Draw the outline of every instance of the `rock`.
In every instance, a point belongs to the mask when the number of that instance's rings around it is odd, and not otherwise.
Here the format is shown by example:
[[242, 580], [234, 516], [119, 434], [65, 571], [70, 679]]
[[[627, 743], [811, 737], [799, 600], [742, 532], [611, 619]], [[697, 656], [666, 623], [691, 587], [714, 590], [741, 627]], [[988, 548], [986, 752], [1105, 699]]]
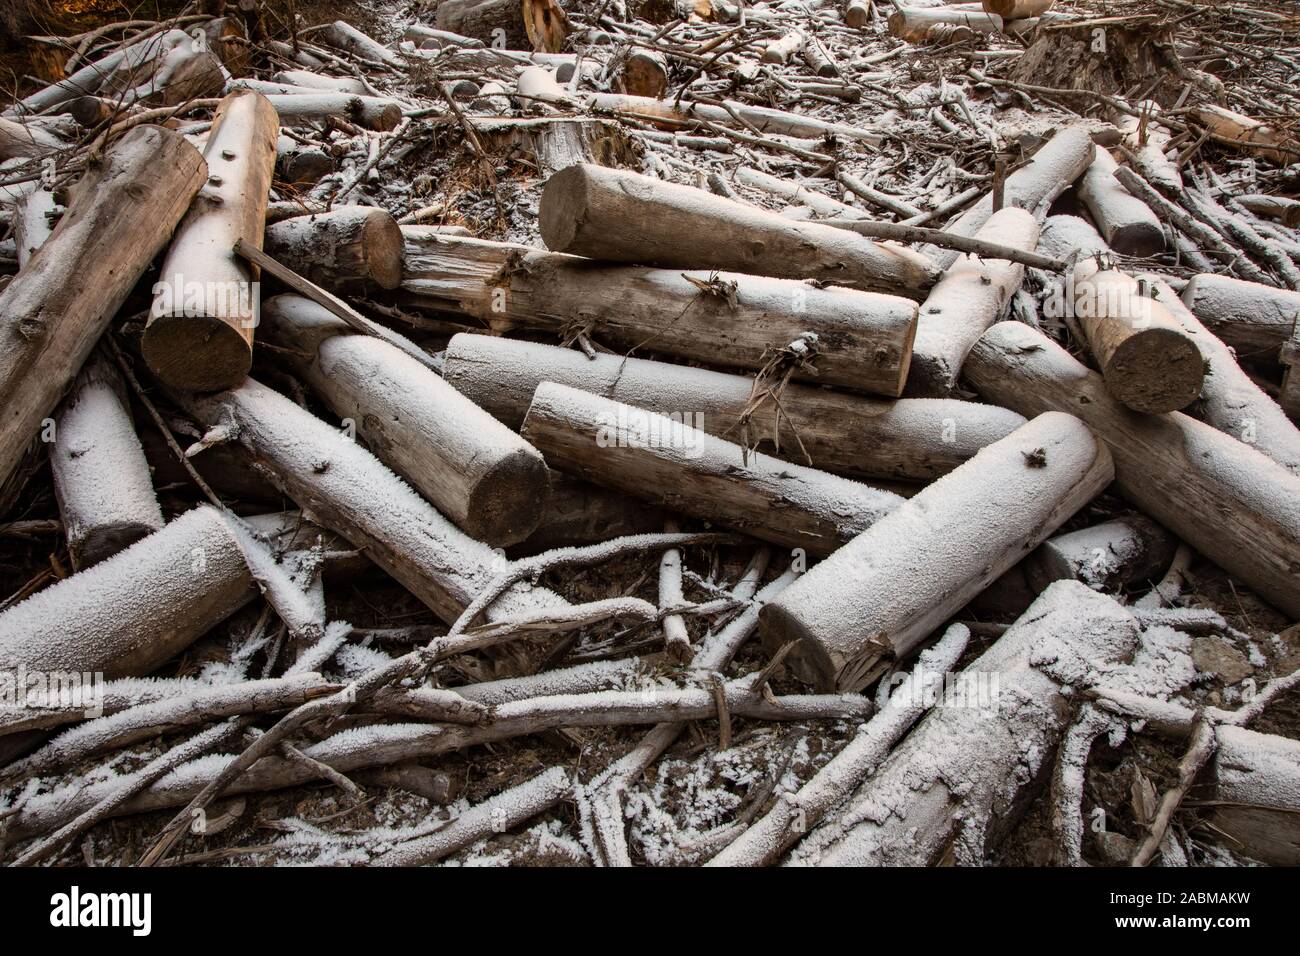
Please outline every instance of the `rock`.
[[1198, 670], [1204, 673], [1215, 675], [1226, 684], [1236, 684], [1252, 674], [1253, 670], [1244, 653], [1219, 637], [1207, 636], [1194, 638], [1192, 645], [1192, 657]]

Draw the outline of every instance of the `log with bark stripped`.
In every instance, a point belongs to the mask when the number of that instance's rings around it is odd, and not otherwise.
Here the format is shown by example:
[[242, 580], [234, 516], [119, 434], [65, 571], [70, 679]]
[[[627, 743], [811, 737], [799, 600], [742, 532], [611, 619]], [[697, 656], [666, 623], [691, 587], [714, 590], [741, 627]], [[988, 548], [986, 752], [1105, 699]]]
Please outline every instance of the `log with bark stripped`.
[[1272, 361], [1277, 358], [1279, 349], [1290, 339], [1300, 325], [1300, 293], [1222, 275], [1202, 274], [1193, 277], [1183, 290], [1182, 300], [1208, 329], [1236, 351], [1241, 359], [1248, 361]]
[[403, 235], [395, 219], [384, 210], [365, 206], [335, 206], [327, 212], [282, 220], [265, 229], [265, 252], [316, 284], [343, 294], [362, 294], [377, 289], [395, 289], [401, 284], [403, 272]]
[[1119, 166], [1107, 150], [1097, 148], [1095, 158], [1079, 182], [1078, 194], [1110, 247], [1123, 254], [1141, 257], [1153, 256], [1163, 251], [1165, 246], [1164, 230], [1158, 218], [1144, 202], [1127, 191], [1114, 177], [1114, 171]]

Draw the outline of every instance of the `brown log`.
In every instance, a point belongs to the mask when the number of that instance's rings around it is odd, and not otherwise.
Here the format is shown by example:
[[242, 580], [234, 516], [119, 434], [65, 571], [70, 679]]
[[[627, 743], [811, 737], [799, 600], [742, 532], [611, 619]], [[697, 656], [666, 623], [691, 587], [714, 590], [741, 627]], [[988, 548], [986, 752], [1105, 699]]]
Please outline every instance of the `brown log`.
[[1253, 194], [1236, 197], [1236, 201], [1253, 214], [1275, 219], [1292, 228], [1300, 226], [1300, 200], [1270, 195]]
[[1208, 329], [1236, 351], [1246, 361], [1274, 361], [1282, 345], [1290, 339], [1300, 323], [1300, 293], [1222, 275], [1203, 274], [1194, 276], [1183, 290], [1183, 301]]
[[99, 94], [117, 102], [170, 106], [182, 104], [190, 100], [220, 95], [229, 77], [219, 56], [204, 43], [195, 43], [193, 37], [181, 30], [173, 30], [133, 47], [118, 67], [98, 88]]
[[758, 453], [745, 454], [742, 448], [692, 427], [690, 419], [673, 419], [561, 385], [546, 381], [538, 386], [521, 433], [537, 447], [553, 467], [593, 482], [658, 503], [678, 512], [712, 520], [768, 541], [817, 554], [828, 553], [903, 502], [898, 496], [814, 469], [785, 463]]
[[612, 265], [516, 245], [428, 233], [420, 227], [406, 227], [407, 263], [402, 288], [429, 307], [467, 312], [499, 334], [522, 329], [566, 336], [577, 326], [594, 341], [623, 352], [642, 349], [726, 368], [758, 371], [779, 351], [811, 331], [818, 338], [806, 366], [795, 369], [794, 379], [893, 397], [900, 395], [907, 372], [917, 314], [916, 304], [901, 297], [761, 276]]
[[898, 6], [888, 19], [889, 34], [911, 43], [924, 43], [933, 29], [957, 28], [972, 31], [965, 35], [1001, 33], [1004, 25], [1002, 18], [982, 11], [973, 5], [968, 7], [944, 6], [917, 8]]
[[379, 289], [396, 289], [402, 281], [403, 246], [402, 232], [393, 217], [382, 209], [359, 206], [338, 206], [325, 213], [290, 218], [265, 228], [265, 252], [316, 284], [343, 294], [362, 294]]
[[1205, 360], [1193, 337], [1188, 334], [1164, 306], [1144, 293], [1136, 279], [1116, 270], [1100, 270], [1091, 259], [1074, 269], [1075, 313], [1111, 395], [1135, 411], [1156, 414], [1184, 409], [1200, 395], [1205, 374]]
[[277, 115], [265, 97], [248, 90], [227, 95], [217, 110], [204, 152], [209, 171], [208, 182], [179, 228], [163, 264], [150, 317], [140, 347], [150, 370], [171, 388], [209, 392], [237, 385], [250, 370], [259, 296], [253, 271], [231, 251], [238, 238], [261, 247], [278, 133]]
[[753, 398], [753, 382], [746, 377], [654, 361], [599, 354], [593, 360], [576, 350], [463, 333], [452, 338], [445, 355], [444, 378], [511, 428], [519, 428], [538, 384], [550, 380], [665, 415], [702, 415], [702, 429], [715, 436], [747, 443], [771, 455], [859, 478], [925, 482], [953, 470], [984, 447], [1004, 437], [1024, 423], [1024, 418], [1004, 408], [954, 400], [914, 399], [883, 401], [791, 383], [783, 392], [779, 412], [771, 401], [760, 403], [747, 430], [738, 423]]
[[68, 209], [51, 236], [0, 295], [0, 485], [9, 477], [44, 418], [50, 415], [138, 278], [167, 241], [207, 173], [201, 155], [180, 136], [156, 127], [140, 126], [126, 133], [76, 186]]
[[331, 117], [352, 122], [371, 130], [389, 131], [395, 128], [402, 119], [402, 104], [395, 99], [324, 91], [311, 91], [301, 93], [271, 94], [267, 96], [284, 126], [301, 127], [324, 123]]
[[617, 87], [619, 92], [639, 96], [662, 98], [666, 93], [668, 85], [667, 61], [664, 56], [656, 51], [640, 49], [633, 49], [627, 56], [617, 76]]
[[947, 619], [1093, 498], [1113, 479], [1114, 468], [1106, 447], [1075, 417], [1052, 413], [1040, 415], [910, 499], [802, 577], [762, 611], [760, 619], [764, 645], [773, 652], [791, 641], [800, 641], [789, 659], [799, 677], [822, 689], [861, 690], [894, 658], [905, 656]]
[[476, 39], [495, 47], [505, 46], [514, 50], [533, 50], [557, 53], [562, 50], [570, 28], [563, 9], [556, 0], [446, 0], [437, 7], [435, 23], [439, 29]]
[[[917, 297], [936, 282], [938, 270], [923, 256], [903, 248], [876, 243], [835, 227], [793, 222], [777, 214], [695, 189], [624, 171], [585, 164], [571, 167], [550, 177], [543, 191], [539, 213], [541, 234], [549, 249], [602, 259], [667, 267], [713, 269], [820, 281], [877, 291]], [[726, 243], [715, 241], [721, 234], [730, 237]]]
[[1056, 0], [983, 0], [982, 5], [985, 11], [1008, 20], [1020, 19], [1039, 16], [1048, 11], [1054, 6]]
[[1295, 163], [1300, 157], [1300, 141], [1278, 128], [1214, 104], [1206, 104], [1193, 110], [1194, 115], [1218, 141], [1261, 156], [1281, 164]]
[[1003, 322], [988, 331], [972, 351], [966, 363], [966, 377], [985, 398], [1030, 415], [1051, 409], [1068, 411], [1085, 420], [1108, 445], [1116, 461], [1116, 487], [1129, 500], [1199, 552], [1239, 578], [1263, 598], [1289, 614], [1300, 615], [1300, 479], [1262, 453], [1184, 414], [1145, 415], [1133, 412], [1109, 395], [1101, 375], [1091, 372], [1043, 334], [1019, 323]]
[[470, 535], [495, 547], [523, 541], [534, 529], [547, 506], [549, 479], [540, 453], [429, 370], [385, 341], [357, 334], [322, 307], [299, 296], [285, 295], [271, 299], [264, 305], [264, 329], [271, 342], [284, 350], [281, 354], [341, 419], [350, 420], [375, 455], [404, 477], [438, 509]]

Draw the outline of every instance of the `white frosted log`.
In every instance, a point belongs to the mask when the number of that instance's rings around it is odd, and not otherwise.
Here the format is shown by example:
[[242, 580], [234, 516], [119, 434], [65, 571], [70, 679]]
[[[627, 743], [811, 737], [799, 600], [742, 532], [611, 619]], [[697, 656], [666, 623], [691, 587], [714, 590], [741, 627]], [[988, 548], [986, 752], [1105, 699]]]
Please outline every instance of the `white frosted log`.
[[930, 32], [936, 28], [952, 27], [963, 28], [982, 34], [1002, 33], [1004, 25], [1003, 18], [983, 11], [976, 4], [968, 8], [952, 6], [924, 7], [920, 8], [897, 6], [888, 19], [889, 35], [914, 43], [925, 42]]
[[1065, 215], [1054, 215], [1046, 218], [1041, 229], [1037, 249], [1040, 254], [1067, 261], [1075, 252], [1081, 260], [1109, 250], [1105, 241], [1092, 225], [1081, 217]]
[[1275, 219], [1292, 228], [1300, 227], [1300, 200], [1279, 196], [1255, 194], [1234, 197], [1236, 202], [1255, 215]]
[[[78, 97], [96, 92], [107, 77], [122, 63], [131, 47], [121, 48], [94, 62], [88, 63], [81, 67], [70, 76], [22, 99], [5, 111], [4, 116], [15, 117], [27, 114], [41, 113]], [[151, 37], [141, 43], [162, 42], [160, 37]]]
[[944, 399], [908, 399], [885, 401], [795, 384], [786, 387], [780, 413], [768, 402], [753, 415], [748, 433], [737, 422], [752, 400], [751, 378], [655, 361], [599, 354], [592, 360], [576, 350], [463, 333], [452, 338], [445, 355], [443, 378], [513, 429], [520, 427], [538, 383], [550, 380], [664, 415], [692, 416], [690, 420], [709, 434], [748, 443], [771, 455], [806, 464], [801, 447], [816, 468], [866, 479], [927, 480], [943, 475], [1025, 422], [1019, 414], [994, 406]]
[[360, 294], [377, 289], [395, 289], [401, 283], [403, 271], [403, 242], [401, 230], [391, 215], [380, 208], [359, 206], [337, 206], [326, 212], [286, 219], [266, 228], [265, 249], [271, 256], [318, 285], [343, 294]]
[[1124, 587], [1158, 583], [1170, 565], [1178, 545], [1177, 539], [1159, 525], [1142, 515], [1133, 514], [1049, 538], [1024, 561], [1028, 582], [1035, 592], [1041, 592], [1051, 583], [1060, 580], [1077, 580], [1098, 591], [1113, 593]]
[[902, 503], [900, 496], [807, 467], [786, 463], [759, 453], [745, 454], [743, 448], [690, 426], [690, 418], [676, 420], [552, 382], [539, 384], [521, 431], [539, 449], [552, 466], [598, 484], [641, 497], [680, 512], [715, 521], [768, 541], [824, 555]]
[[[918, 397], [950, 397], [956, 388], [965, 356], [978, 339], [1001, 315], [1023, 280], [1024, 266], [1010, 261], [963, 256], [950, 265], [921, 306], [906, 393]], [[1033, 215], [1022, 209], [1009, 207], [996, 212], [975, 234], [975, 238], [1026, 251], [1034, 251], [1038, 240], [1038, 224]]]
[[1300, 741], [1232, 726], [1219, 726], [1216, 730], [1219, 746], [1209, 770], [1211, 799], [1223, 802], [1212, 810], [1212, 823], [1245, 855], [1275, 866], [1300, 866]]
[[172, 30], [132, 46], [117, 67], [98, 88], [100, 94], [118, 103], [148, 103], [168, 106], [181, 104], [193, 99], [220, 95], [230, 76], [219, 56], [204, 43], [198, 43], [184, 30]]
[[545, 696], [588, 693], [616, 687], [633, 686], [636, 678], [645, 673], [650, 665], [639, 657], [619, 660], [601, 660], [514, 678], [508, 678], [463, 685], [451, 689], [467, 699], [488, 706]]
[[1073, 720], [1078, 698], [1068, 688], [1095, 670], [1128, 662], [1139, 646], [1141, 628], [1118, 603], [1073, 581], [1053, 584], [997, 642], [960, 674], [954, 699], [935, 708], [859, 789], [843, 814], [811, 833], [790, 858], [795, 865], [935, 865], [949, 854], [956, 865], [984, 866], [1048, 776], [1057, 743]]
[[330, 117], [350, 121], [371, 130], [390, 131], [398, 125], [402, 116], [402, 104], [394, 99], [324, 91], [310, 91], [301, 93], [271, 94], [266, 97], [274, 107], [283, 126], [302, 127], [325, 122]]
[[1293, 336], [1300, 321], [1300, 293], [1222, 275], [1202, 274], [1192, 277], [1182, 292], [1183, 301], [1209, 330], [1237, 351], [1239, 357], [1246, 361], [1271, 361], [1276, 359], [1281, 346]]
[[361, 58], [401, 68], [405, 66], [405, 62], [393, 51], [343, 20], [337, 20], [321, 29], [318, 36], [327, 43]]
[[16, 206], [14, 223], [17, 260], [20, 268], [26, 265], [35, 253], [53, 233], [55, 216], [63, 211], [56, 201], [53, 192], [43, 188], [38, 188], [20, 200]]
[[1204, 423], [1183, 414], [1146, 415], [1132, 412], [1109, 394], [1100, 375], [1089, 370], [1043, 334], [1019, 323], [1003, 322], [989, 330], [971, 352], [966, 365], [967, 378], [985, 398], [1030, 415], [1053, 409], [1078, 415], [1107, 443], [1116, 462], [1116, 487], [1129, 500], [1196, 550], [1242, 580], [1264, 599], [1290, 614], [1300, 614], [1300, 505], [1300, 479], [1262, 453]]
[[350, 419], [369, 448], [468, 534], [495, 547], [522, 541], [535, 529], [545, 508], [550, 484], [546, 466], [537, 450], [418, 362], [385, 341], [356, 333], [320, 305], [298, 296], [282, 295], [269, 300], [264, 306], [264, 334], [286, 351], [281, 354], [341, 419]]
[[936, 628], [1028, 553], [1113, 480], [1111, 454], [1080, 420], [1066, 414], [1042, 414], [911, 498], [814, 568], [764, 610], [761, 619], [763, 643], [773, 651], [796, 639], [801, 642], [788, 659], [801, 678], [819, 687], [854, 691], [865, 686], [891, 658], [906, 656]]
[[0, 161], [16, 158], [26, 158], [37, 157], [65, 148], [69, 145], [61, 139], [30, 122], [25, 123], [0, 117]]
[[1107, 150], [1097, 148], [1095, 158], [1079, 182], [1078, 194], [1109, 245], [1119, 253], [1141, 257], [1153, 256], [1163, 251], [1165, 246], [1165, 234], [1159, 219], [1143, 201], [1129, 193], [1114, 177], [1114, 170], [1119, 166]]
[[55, 421], [54, 440], [49, 449], [54, 488], [74, 569], [83, 570], [163, 527], [164, 519], [155, 494], [149, 469], [132, 421], [124, 385], [115, 368], [101, 356], [94, 356], [82, 370]]
[[775, 352], [810, 332], [819, 340], [808, 369], [796, 369], [794, 379], [896, 397], [906, 378], [917, 314], [916, 303], [902, 297], [756, 275], [612, 265], [517, 245], [461, 237], [410, 233], [409, 229], [402, 287], [414, 300], [431, 308], [467, 312], [499, 334], [520, 330], [542, 330], [562, 336], [573, 322], [582, 322], [593, 340], [619, 351], [643, 348], [709, 365], [759, 371]]
[[51, 236], [0, 294], [0, 479], [3, 486], [45, 418], [52, 413], [111, 320], [155, 255], [163, 248], [207, 173], [201, 155], [177, 133], [152, 126], [139, 126], [125, 133], [74, 187], [68, 210]]
[[32, 671], [102, 672], [106, 679], [146, 675], [177, 654], [257, 594], [242, 552], [220, 511], [201, 505], [121, 552], [38, 593], [0, 615], [0, 670], [23, 666]]
[[141, 352], [151, 371], [171, 388], [210, 391], [236, 386], [249, 371], [260, 297], [252, 268], [232, 251], [237, 239], [261, 248], [267, 203], [274, 169], [279, 122], [268, 100], [255, 92], [240, 91], [225, 97], [217, 109], [205, 149], [209, 178], [176, 233], [160, 271], [150, 318], [141, 342]]
[[1145, 116], [1135, 116], [1126, 113], [1115, 116], [1113, 121], [1123, 134], [1125, 146], [1134, 153], [1145, 177], [1154, 185], [1167, 192], [1178, 193], [1184, 186], [1182, 176], [1174, 162], [1167, 158], [1171, 136], [1159, 123], [1160, 106], [1152, 101], [1142, 101], [1135, 106]]
[[541, 235], [549, 249], [608, 260], [676, 268], [717, 269], [752, 274], [808, 279], [916, 297], [936, 282], [938, 272], [927, 258], [903, 247], [877, 243], [848, 231], [818, 224], [793, 222], [777, 214], [692, 188], [625, 171], [580, 163], [552, 175], [543, 190], [539, 213]]
[[[228, 423], [236, 429], [238, 440], [284, 492], [321, 524], [340, 533], [447, 622], [454, 621], [469, 601], [509, 565], [492, 548], [459, 530], [369, 452], [339, 431], [250, 377], [237, 389], [208, 396], [179, 396], [187, 409], [209, 428]], [[549, 591], [524, 584], [514, 586], [488, 608], [488, 618], [561, 605], [563, 600]]]
[[306, 70], [284, 70], [274, 74], [273, 81], [277, 84], [358, 95], [369, 95], [366, 85], [354, 77], [340, 77], [330, 76]]

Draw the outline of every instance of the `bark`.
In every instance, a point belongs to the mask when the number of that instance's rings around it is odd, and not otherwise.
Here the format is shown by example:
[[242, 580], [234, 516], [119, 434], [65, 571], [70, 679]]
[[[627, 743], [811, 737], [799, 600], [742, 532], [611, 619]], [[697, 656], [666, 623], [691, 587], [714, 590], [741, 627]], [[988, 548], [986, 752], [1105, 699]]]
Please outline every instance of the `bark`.
[[946, 28], [962, 28], [980, 34], [1002, 33], [1004, 23], [1001, 17], [984, 12], [973, 5], [969, 8], [946, 6], [922, 8], [897, 7], [888, 19], [888, 27], [891, 35], [911, 43], [924, 43], [932, 31], [938, 28], [941, 32]]
[[54, 440], [49, 450], [55, 493], [74, 569], [83, 570], [164, 527], [164, 519], [155, 494], [149, 468], [133, 425], [124, 383], [114, 366], [102, 356], [94, 356], [84, 367], [56, 419]]
[[1300, 200], [1277, 196], [1252, 194], [1238, 197], [1237, 201], [1245, 208], [1255, 215], [1275, 219], [1292, 228], [1300, 227]]
[[1185, 304], [1208, 329], [1236, 351], [1241, 359], [1248, 361], [1274, 361], [1279, 349], [1295, 332], [1300, 314], [1300, 293], [1221, 275], [1201, 274], [1193, 277], [1184, 289], [1182, 297]]
[[249, 372], [260, 293], [253, 283], [257, 276], [231, 249], [239, 238], [261, 248], [278, 132], [277, 114], [265, 97], [253, 92], [236, 92], [226, 97], [218, 107], [204, 151], [209, 173], [207, 183], [178, 229], [163, 264], [150, 317], [140, 347], [151, 372], [171, 388], [195, 391], [213, 391], [236, 386]]
[[452, 339], [445, 354], [444, 378], [511, 428], [520, 427], [537, 385], [548, 379], [664, 415], [691, 416], [708, 434], [744, 443], [772, 455], [859, 478], [925, 482], [946, 473], [1024, 423], [1023, 417], [999, 407], [952, 400], [914, 399], [884, 401], [791, 383], [783, 392], [778, 406], [770, 401], [760, 403], [746, 428], [740, 420], [754, 399], [753, 382], [747, 377], [641, 359], [598, 354], [593, 360], [575, 350], [463, 333]]
[[403, 244], [402, 233], [393, 217], [381, 208], [342, 205], [324, 213], [290, 218], [266, 227], [264, 251], [316, 284], [341, 294], [362, 294], [377, 289], [395, 289], [401, 283], [403, 272]]
[[764, 610], [761, 620], [764, 645], [773, 651], [794, 640], [801, 642], [790, 657], [798, 676], [820, 688], [855, 690], [867, 685], [891, 659], [904, 657], [946, 620], [1097, 495], [1114, 478], [1110, 453], [1082, 422], [1068, 415], [1048, 414], [1036, 418], [932, 484], [813, 569]]
[[54, 221], [64, 210], [58, 205], [53, 192], [40, 188], [25, 196], [16, 206], [14, 226], [17, 261], [20, 269], [25, 266], [35, 253], [53, 233]]
[[264, 314], [265, 332], [301, 378], [311, 386], [340, 418], [351, 421], [374, 454], [413, 484], [417, 491], [468, 534], [495, 547], [523, 541], [535, 528], [546, 507], [550, 481], [540, 453], [429, 370], [385, 341], [357, 334], [323, 308], [299, 296], [283, 295], [267, 301]]
[[577, 327], [597, 342], [625, 352], [641, 348], [709, 365], [759, 371], [775, 353], [809, 331], [818, 336], [818, 349], [808, 366], [795, 369], [794, 379], [895, 397], [902, 391], [916, 323], [917, 305], [901, 297], [760, 276], [611, 265], [523, 246], [429, 233], [407, 226], [407, 263], [402, 287], [433, 307], [467, 312], [497, 333], [540, 330], [564, 336]]
[[[196, 44], [191, 36], [183, 31], [173, 30], [134, 47], [97, 90], [100, 94], [116, 102], [172, 106], [196, 99], [220, 95], [229, 77], [219, 56], [204, 44]], [[161, 41], [155, 45], [153, 39]]]
[[[552, 175], [542, 194], [539, 214], [541, 234], [549, 249], [611, 260], [667, 267], [718, 269], [753, 274], [808, 279], [916, 297], [934, 284], [938, 272], [926, 257], [900, 247], [883, 245], [833, 227], [791, 221], [779, 215], [686, 186], [669, 183], [625, 171], [582, 164]], [[724, 244], [715, 240], [720, 234], [730, 237]]]
[[640, 163], [640, 154], [635, 141], [616, 123], [593, 118], [557, 117], [476, 117], [471, 120], [474, 130], [488, 151], [507, 153], [521, 152], [535, 162], [541, 174], [548, 175], [578, 163], [595, 163], [606, 166], [634, 165]]
[[318, 34], [326, 43], [347, 51], [360, 58], [404, 69], [405, 63], [396, 53], [344, 21], [337, 20], [323, 28]]
[[[324, 150], [306, 146], [281, 134], [277, 140], [277, 162], [280, 172], [279, 179], [288, 184], [298, 186], [309, 186], [335, 171], [337, 165], [333, 157]], [[295, 209], [296, 215], [302, 215], [304, 211], [300, 206]]]
[[1097, 149], [1095, 158], [1079, 182], [1077, 192], [1109, 246], [1119, 253], [1141, 257], [1154, 256], [1164, 251], [1165, 245], [1164, 231], [1159, 219], [1143, 201], [1129, 193], [1114, 177], [1114, 170], [1119, 166], [1107, 150]]
[[887, 758], [879, 770], [860, 788], [843, 814], [814, 831], [795, 852], [792, 862], [805, 865], [936, 865], [947, 857], [957, 865], [983, 866], [1050, 775], [1053, 755], [1078, 706], [1069, 689], [1093, 669], [1127, 663], [1139, 646], [1140, 629], [1132, 617], [1111, 599], [1073, 582], [1056, 583], [987, 651], [962, 672], [956, 700], [936, 708]]
[[0, 668], [26, 667], [28, 671], [102, 673], [106, 679], [146, 675], [177, 654], [257, 594], [242, 551], [221, 513], [202, 505], [116, 555], [43, 590], [0, 615]]
[[[1024, 266], [1004, 260], [971, 257], [961, 257], [950, 266], [921, 305], [906, 393], [918, 397], [949, 397], [955, 392], [965, 356], [977, 340], [1001, 315], [1023, 280]], [[1037, 221], [1026, 210], [1006, 208], [996, 212], [974, 237], [1031, 252], [1036, 247], [1039, 230]]]
[[552, 466], [596, 483], [658, 503], [676, 511], [714, 521], [768, 541], [825, 555], [902, 503], [901, 497], [807, 467], [793, 465], [756, 453], [745, 454], [741, 447], [691, 427], [691, 415], [672, 419], [562, 385], [545, 382], [538, 387], [521, 432], [536, 445]]
[[1216, 730], [1219, 746], [1209, 770], [1210, 799], [1220, 802], [1212, 811], [1211, 822], [1232, 841], [1233, 847], [1247, 856], [1275, 866], [1300, 866], [1300, 742], [1273, 734], [1266, 734], [1239, 727], [1219, 726]]
[[0, 294], [0, 464], [0, 485], [9, 478], [29, 441], [36, 436], [42, 420], [50, 415], [138, 278], [167, 241], [207, 173], [202, 157], [181, 136], [156, 127], [140, 126], [124, 135], [78, 184], [68, 210], [51, 236]]
[[1116, 488], [1133, 503], [1199, 552], [1242, 580], [1261, 597], [1291, 615], [1300, 614], [1300, 565], [1294, 560], [1300, 546], [1300, 480], [1260, 452], [1180, 412], [1156, 416], [1135, 414], [1109, 395], [1100, 375], [1085, 368], [1046, 336], [1026, 326], [1008, 322], [992, 327], [976, 345], [966, 363], [967, 377], [982, 396], [1029, 415], [1052, 409], [1078, 414], [1106, 442], [1116, 461]]

